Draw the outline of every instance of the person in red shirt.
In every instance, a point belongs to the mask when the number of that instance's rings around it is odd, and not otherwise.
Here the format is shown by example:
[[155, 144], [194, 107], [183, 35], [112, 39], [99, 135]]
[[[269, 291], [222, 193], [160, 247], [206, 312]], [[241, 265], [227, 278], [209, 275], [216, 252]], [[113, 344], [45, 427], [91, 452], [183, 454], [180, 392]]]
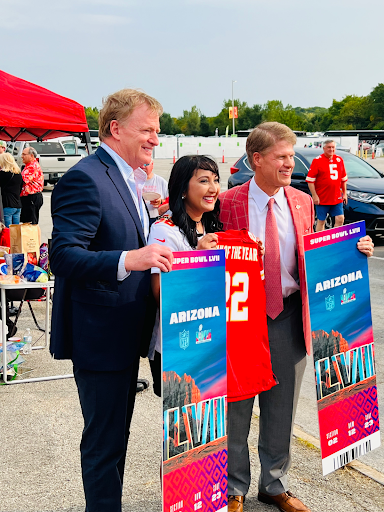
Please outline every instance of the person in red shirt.
[[343, 203], [347, 204], [347, 195], [346, 188], [347, 176], [343, 160], [339, 155], [335, 155], [336, 145], [334, 141], [330, 140], [323, 143], [323, 154], [314, 159], [310, 167], [306, 180], [308, 184], [316, 209], [317, 218], [316, 231], [324, 231], [327, 214], [335, 218], [335, 227], [342, 226], [344, 222]]
[[43, 197], [42, 193], [44, 185], [44, 176], [41, 167], [36, 159], [37, 153], [35, 149], [31, 147], [26, 147], [22, 153], [22, 159], [25, 165], [24, 169], [22, 171], [22, 176], [24, 184], [20, 194], [22, 206], [21, 217], [21, 223], [29, 222], [33, 224], [38, 224], [39, 218], [39, 211], [43, 203]]

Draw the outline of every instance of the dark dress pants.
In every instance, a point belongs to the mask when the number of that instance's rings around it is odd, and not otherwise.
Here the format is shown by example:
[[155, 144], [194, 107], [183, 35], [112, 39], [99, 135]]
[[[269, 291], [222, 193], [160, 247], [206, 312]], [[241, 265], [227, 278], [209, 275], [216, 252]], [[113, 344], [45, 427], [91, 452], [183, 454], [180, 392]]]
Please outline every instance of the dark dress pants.
[[131, 421], [136, 395], [136, 388], [139, 364], [139, 357], [131, 366], [123, 371], [105, 372], [100, 372], [85, 370], [74, 367], [74, 375], [78, 390], [84, 421], [84, 428], [80, 447], [83, 483], [86, 501], [86, 512], [121, 512], [121, 501], [125, 461]]
[[29, 222], [33, 224], [38, 224], [39, 220], [39, 211], [43, 204], [43, 196], [41, 192], [39, 192], [34, 194], [30, 194], [26, 196], [22, 196], [20, 197], [22, 205], [21, 215], [20, 218], [21, 222], [25, 223]]
[[295, 415], [302, 381], [306, 365], [306, 353], [302, 320], [302, 305], [300, 292], [296, 292], [288, 298], [284, 305], [284, 311], [274, 320], [268, 319], [268, 333], [270, 345], [272, 369], [280, 383], [270, 390], [259, 394], [260, 420], [260, 427], [258, 448], [261, 467], [259, 482], [259, 490], [265, 494], [276, 495], [288, 490], [287, 474], [291, 464], [291, 444]]
[[[295, 413], [302, 380], [306, 364], [306, 353], [303, 333], [300, 292], [297, 292], [284, 301], [284, 311], [274, 320], [268, 319], [268, 333], [273, 371], [279, 383], [270, 390], [259, 394], [260, 415], [259, 424], [260, 428], [258, 445], [261, 468], [259, 483], [259, 491], [275, 496], [287, 490], [287, 473], [291, 463], [291, 442]], [[251, 479], [248, 440], [254, 401], [254, 397], [249, 399], [228, 403], [228, 495], [246, 495], [249, 489]]]
[[161, 365], [162, 367], [161, 355], [159, 352], [155, 351], [153, 360], [149, 360], [153, 381], [153, 389], [155, 394], [159, 397], [161, 397], [161, 388], [162, 378]]

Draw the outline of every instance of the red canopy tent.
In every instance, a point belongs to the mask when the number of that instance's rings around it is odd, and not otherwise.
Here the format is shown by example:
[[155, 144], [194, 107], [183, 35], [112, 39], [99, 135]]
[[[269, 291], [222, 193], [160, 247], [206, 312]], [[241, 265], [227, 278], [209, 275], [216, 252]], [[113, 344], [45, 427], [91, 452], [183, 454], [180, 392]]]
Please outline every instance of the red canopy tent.
[[[0, 139], [7, 141], [28, 141], [33, 139], [42, 140], [63, 136], [68, 134], [80, 136], [89, 131], [83, 106], [72, 100], [59, 95], [39, 86], [11, 75], [0, 70]], [[89, 135], [80, 137], [85, 141], [90, 141]]]

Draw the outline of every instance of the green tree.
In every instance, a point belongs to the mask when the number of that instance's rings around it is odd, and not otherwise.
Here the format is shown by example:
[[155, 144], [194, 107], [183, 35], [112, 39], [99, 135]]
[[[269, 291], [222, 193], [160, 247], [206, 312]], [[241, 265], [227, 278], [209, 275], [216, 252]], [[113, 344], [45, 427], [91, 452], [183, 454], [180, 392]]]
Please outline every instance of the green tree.
[[371, 122], [373, 125], [374, 129], [384, 129], [384, 84], [379, 83], [372, 91], [369, 95], [372, 103]]
[[168, 113], [164, 112], [160, 118], [160, 132], [169, 135], [173, 135], [177, 133], [177, 127], [175, 123], [175, 119], [171, 117], [172, 116]]
[[204, 137], [207, 137], [213, 134], [213, 132], [210, 125], [209, 120], [206, 116], [202, 114], [200, 118], [200, 135]]
[[304, 125], [303, 121], [299, 115], [295, 111], [292, 106], [288, 104], [285, 108], [282, 102], [278, 100], [272, 100], [267, 102], [264, 106], [263, 111], [263, 116], [264, 120], [269, 121], [275, 121], [284, 124], [288, 126], [293, 130], [302, 130]]
[[359, 97], [354, 95], [348, 95], [340, 101], [333, 100], [332, 104], [328, 111], [332, 118], [332, 122], [330, 126], [331, 129], [364, 129], [368, 128], [371, 122], [372, 104], [372, 99], [368, 96]]
[[256, 104], [251, 107], [247, 106], [243, 106], [239, 111], [238, 128], [240, 130], [245, 130], [252, 129], [256, 126], [262, 122], [263, 117], [262, 106], [258, 104]]
[[[324, 131], [328, 128], [332, 121], [330, 118], [326, 121], [326, 116], [328, 116], [328, 109], [323, 107], [316, 106], [307, 108], [297, 107], [294, 108], [295, 112], [301, 119], [303, 124], [301, 129], [309, 132]], [[321, 126], [325, 124], [324, 128]]]
[[99, 128], [99, 124], [98, 120], [99, 112], [97, 108], [95, 107], [84, 107], [85, 109], [85, 113], [89, 129], [97, 129]]
[[196, 106], [193, 106], [189, 112], [188, 111], [184, 111], [184, 116], [186, 119], [187, 131], [186, 135], [199, 135], [200, 131], [201, 118], [201, 114], [199, 110]]
[[197, 136], [200, 132], [201, 114], [197, 106], [192, 106], [191, 111], [185, 110], [183, 112], [183, 116], [179, 117], [176, 121], [176, 125], [181, 133], [183, 133], [186, 135], [193, 135]]

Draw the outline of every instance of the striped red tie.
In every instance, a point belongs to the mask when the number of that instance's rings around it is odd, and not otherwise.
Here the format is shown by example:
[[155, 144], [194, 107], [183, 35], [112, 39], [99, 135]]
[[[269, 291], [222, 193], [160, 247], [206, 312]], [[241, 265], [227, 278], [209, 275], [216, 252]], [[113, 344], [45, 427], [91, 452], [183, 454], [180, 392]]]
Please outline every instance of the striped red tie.
[[264, 260], [266, 300], [266, 308], [267, 314], [271, 319], [275, 319], [283, 310], [283, 301], [281, 279], [280, 254], [279, 245], [279, 238], [277, 224], [273, 210], [274, 198], [271, 198], [268, 203], [268, 210], [266, 219], [265, 238], [265, 253]]

